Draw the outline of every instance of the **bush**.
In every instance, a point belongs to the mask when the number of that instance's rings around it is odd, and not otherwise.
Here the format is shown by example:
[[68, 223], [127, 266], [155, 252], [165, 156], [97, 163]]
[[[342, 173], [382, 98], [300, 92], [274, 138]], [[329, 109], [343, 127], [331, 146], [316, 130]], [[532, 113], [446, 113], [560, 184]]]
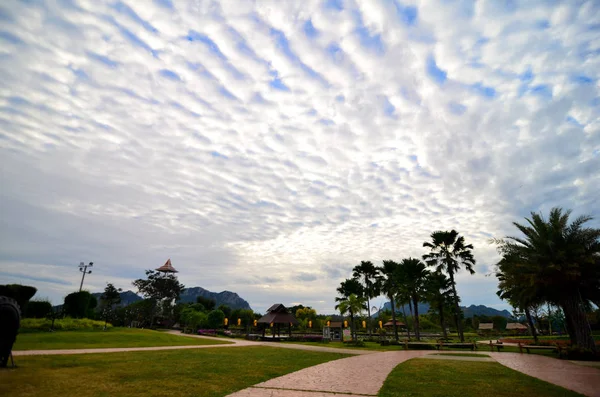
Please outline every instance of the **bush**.
[[[62, 319], [56, 319], [54, 322], [54, 329], [63, 331], [82, 330], [104, 329], [104, 321], [98, 321], [85, 318], [83, 319], [75, 319], [67, 317]], [[21, 320], [21, 332], [34, 331], [47, 331], [51, 329], [52, 324], [52, 320], [48, 319], [40, 319], [26, 318]], [[106, 328], [111, 328], [112, 324], [108, 323]]]
[[592, 352], [590, 349], [584, 349], [577, 347], [570, 347], [563, 349], [560, 353], [560, 357], [566, 359], [570, 360], [591, 361], [600, 361], [600, 354]]
[[364, 342], [359, 340], [355, 341], [344, 342], [345, 347], [346, 346], [359, 347], [364, 347], [366, 346]]
[[91, 295], [88, 291], [80, 291], [69, 294], [65, 297], [63, 309], [66, 315], [75, 318], [85, 318], [90, 311], [96, 307], [97, 303], [96, 298]]
[[26, 306], [25, 314], [24, 317], [29, 318], [45, 318], [52, 310], [52, 306], [49, 301], [35, 300], [29, 302]]

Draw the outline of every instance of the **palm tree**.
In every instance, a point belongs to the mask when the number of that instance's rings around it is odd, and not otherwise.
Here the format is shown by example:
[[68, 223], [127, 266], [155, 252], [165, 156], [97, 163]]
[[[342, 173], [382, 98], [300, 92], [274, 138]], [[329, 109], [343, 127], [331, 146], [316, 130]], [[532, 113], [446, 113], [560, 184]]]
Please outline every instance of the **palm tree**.
[[353, 294], [360, 297], [364, 296], [364, 289], [359, 281], [355, 279], [347, 279], [342, 281], [340, 285], [337, 289], [338, 294], [340, 294], [340, 297], [336, 297], [336, 301], [339, 302], [348, 298]]
[[411, 302], [414, 309], [414, 330], [417, 341], [420, 341], [419, 316], [418, 305], [422, 295], [423, 295], [425, 282], [429, 274], [424, 263], [420, 260], [415, 258], [408, 258], [402, 260], [399, 265], [399, 270], [402, 289], [406, 290], [409, 300], [409, 306]]
[[464, 337], [460, 315], [459, 299], [456, 289], [456, 283], [453, 276], [463, 267], [472, 274], [474, 274], [473, 266], [475, 265], [475, 260], [472, 253], [473, 247], [471, 244], [465, 244], [464, 236], [460, 236], [456, 230], [450, 231], [436, 231], [431, 234], [431, 242], [424, 242], [423, 246], [430, 249], [430, 253], [423, 256], [423, 258], [429, 266], [435, 266], [438, 272], [446, 271], [449, 277], [453, 293], [455, 308], [455, 318], [459, 335], [461, 342], [464, 342]]
[[353, 270], [353, 278], [363, 281], [364, 295], [367, 301], [367, 309], [368, 313], [367, 322], [367, 327], [369, 330], [369, 335], [371, 335], [371, 330], [370, 299], [379, 295], [379, 286], [377, 281], [378, 271], [371, 261], [361, 261], [360, 265], [355, 266]]
[[383, 260], [383, 266], [377, 268], [380, 275], [380, 282], [381, 290], [388, 298], [391, 304], [392, 318], [394, 330], [395, 340], [399, 341], [396, 317], [395, 298], [398, 291], [399, 281], [399, 264], [391, 260]]
[[334, 307], [339, 310], [342, 316], [348, 312], [350, 316], [351, 322], [351, 328], [352, 340], [355, 341], [357, 340], [356, 335], [356, 330], [354, 318], [354, 314], [358, 313], [365, 308], [365, 300], [363, 297], [359, 297], [352, 293], [348, 298], [343, 299]]
[[430, 273], [425, 283], [425, 292], [426, 300], [430, 303], [431, 307], [438, 311], [440, 319], [440, 324], [442, 329], [443, 337], [447, 339], [447, 335], [444, 312], [446, 307], [451, 300], [452, 290], [450, 280], [442, 273], [435, 272]]
[[526, 218], [527, 224], [513, 223], [524, 237], [508, 237], [496, 241], [499, 245], [499, 251], [503, 258], [498, 264], [497, 275], [506, 288], [513, 288], [536, 298], [539, 302], [546, 301], [561, 307], [565, 315], [566, 325], [573, 345], [596, 352], [597, 351], [586, 314], [586, 308], [590, 302], [597, 302], [600, 294], [600, 229], [589, 228], [582, 226], [593, 218], [582, 215], [569, 224], [570, 211], [564, 211], [560, 208], [552, 208], [547, 221], [541, 214], [531, 213], [531, 218]]

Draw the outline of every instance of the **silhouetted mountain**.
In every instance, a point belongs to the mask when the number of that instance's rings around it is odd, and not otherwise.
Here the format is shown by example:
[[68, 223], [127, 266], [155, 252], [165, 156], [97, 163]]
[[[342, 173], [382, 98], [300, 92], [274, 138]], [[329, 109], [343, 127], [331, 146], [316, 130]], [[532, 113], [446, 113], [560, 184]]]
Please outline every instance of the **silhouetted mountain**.
[[[236, 293], [228, 291], [217, 293], [209, 291], [201, 287], [193, 287], [184, 289], [180, 296], [179, 302], [186, 303], [195, 303], [198, 296], [202, 296], [206, 298], [215, 300], [216, 306], [225, 305], [233, 309], [251, 309], [250, 305]], [[120, 292], [121, 298], [121, 305], [126, 306], [138, 301], [143, 300], [144, 299], [132, 291]], [[103, 292], [98, 292], [91, 294], [99, 300]]]
[[196, 302], [196, 298], [199, 296], [206, 298], [215, 300], [216, 306], [225, 305], [233, 309], [251, 309], [250, 305], [236, 293], [228, 291], [224, 291], [217, 293], [209, 291], [201, 287], [194, 287], [190, 288], [186, 288], [180, 296], [180, 302], [186, 303], [191, 302]]
[[[502, 310], [502, 311], [482, 305], [472, 305], [468, 307], [460, 307], [463, 311], [465, 318], [470, 318], [475, 315], [482, 316], [480, 315], [491, 316], [501, 316], [507, 318], [512, 318], [511, 314], [506, 310]], [[428, 312], [430, 305], [425, 302], [418, 304], [419, 314], [424, 314]], [[396, 309], [398, 313], [403, 313], [403, 307], [407, 315], [411, 314], [408, 305], [405, 305], [397, 308]], [[386, 302], [381, 310], [391, 310], [391, 306], [390, 302]], [[372, 315], [376, 317], [376, 314]]]

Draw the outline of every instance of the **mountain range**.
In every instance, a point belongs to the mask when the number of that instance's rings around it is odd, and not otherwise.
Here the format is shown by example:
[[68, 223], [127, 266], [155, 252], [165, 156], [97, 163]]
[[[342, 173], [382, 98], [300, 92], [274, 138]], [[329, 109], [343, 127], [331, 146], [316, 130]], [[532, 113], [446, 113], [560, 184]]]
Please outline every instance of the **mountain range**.
[[[251, 309], [249, 303], [242, 298], [236, 293], [228, 291], [223, 291], [218, 293], [209, 291], [201, 287], [193, 287], [184, 289], [180, 296], [179, 302], [186, 303], [195, 303], [198, 296], [201, 296], [205, 298], [212, 299], [216, 302], [215, 307], [222, 305], [228, 306], [232, 309]], [[120, 293], [121, 299], [121, 304], [125, 306], [144, 299], [132, 291], [128, 290]], [[91, 293], [99, 300], [103, 292]]]
[[[465, 318], [471, 318], [476, 315], [481, 316], [501, 316], [506, 318], [510, 318], [512, 317], [511, 313], [506, 310], [499, 310], [483, 305], [471, 305], [468, 307], [461, 306]], [[418, 304], [419, 314], [424, 314], [428, 312], [430, 305], [425, 302]], [[403, 312], [403, 309], [408, 315], [410, 312], [408, 305], [404, 305], [397, 308], [397, 312]], [[391, 310], [391, 306], [390, 302], [386, 302], [381, 310]]]

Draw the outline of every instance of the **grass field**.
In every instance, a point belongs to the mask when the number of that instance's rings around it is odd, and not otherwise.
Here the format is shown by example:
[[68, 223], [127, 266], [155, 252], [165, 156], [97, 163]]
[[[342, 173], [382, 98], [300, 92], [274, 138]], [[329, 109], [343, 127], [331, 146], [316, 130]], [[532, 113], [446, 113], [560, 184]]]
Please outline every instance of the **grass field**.
[[434, 355], [447, 356], [462, 357], [466, 357], [489, 358], [490, 356], [486, 354], [466, 353], [434, 353]]
[[112, 328], [105, 331], [100, 330], [82, 331], [64, 331], [27, 333], [19, 334], [12, 350], [40, 350], [63, 349], [102, 348], [113, 347], [141, 347], [164, 346], [203, 345], [210, 345], [230, 343], [219, 339], [204, 339], [174, 335], [163, 332], [143, 329], [125, 328]]
[[146, 397], [172, 395], [181, 396], [214, 397], [223, 396], [266, 380], [321, 363], [346, 357], [342, 354], [292, 350], [267, 347], [238, 347], [231, 348], [179, 350], [101, 354], [15, 357], [18, 368], [0, 371], [0, 395], [16, 397], [22, 396], [98, 397], [111, 396]]
[[573, 397], [582, 395], [528, 376], [493, 362], [451, 361], [420, 359], [412, 359], [397, 366], [388, 377], [379, 393], [379, 397], [413, 396], [442, 397], [476, 397], [488, 395], [498, 397], [520, 396], [535, 397]]

